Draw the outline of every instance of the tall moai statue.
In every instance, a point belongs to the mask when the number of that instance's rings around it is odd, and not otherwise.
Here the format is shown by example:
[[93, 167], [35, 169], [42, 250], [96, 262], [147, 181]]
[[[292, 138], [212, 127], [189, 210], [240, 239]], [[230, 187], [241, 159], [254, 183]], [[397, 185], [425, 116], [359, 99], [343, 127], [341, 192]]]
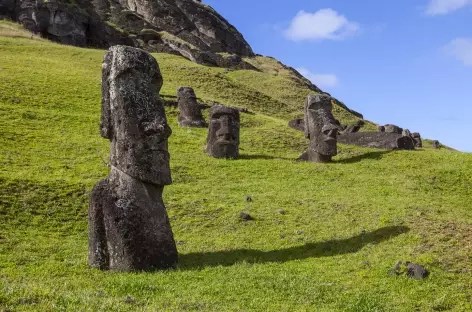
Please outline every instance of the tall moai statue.
[[332, 114], [332, 97], [326, 94], [308, 95], [304, 107], [305, 137], [310, 140], [308, 150], [300, 156], [300, 160], [303, 160], [313, 162], [330, 162], [333, 156], [337, 155], [337, 136], [338, 128], [336, 124], [335, 119]]
[[157, 61], [146, 52], [140, 49], [124, 46], [113, 46], [106, 52], [102, 68], [102, 107], [100, 127], [101, 136], [111, 141], [110, 157], [111, 169], [109, 176], [96, 184], [92, 190], [89, 205], [89, 244], [88, 261], [90, 266], [105, 270], [127, 271], [147, 271], [174, 268], [178, 260], [178, 255], [167, 213], [162, 198], [164, 186], [172, 183], [169, 163], [168, 138], [172, 132], [168, 125], [162, 101], [158, 95], [163, 81]]
[[210, 121], [207, 141], [206, 152], [213, 157], [218, 158], [237, 159], [239, 156], [239, 143], [240, 121], [240, 114], [237, 109], [221, 105], [213, 105], [210, 110]]
[[178, 118], [178, 122], [179, 126], [184, 127], [197, 127], [204, 128], [208, 126], [204, 119], [202, 114], [201, 109], [197, 101], [196, 95], [193, 89], [189, 87], [180, 87], [177, 91], [177, 95], [178, 107], [180, 112]]

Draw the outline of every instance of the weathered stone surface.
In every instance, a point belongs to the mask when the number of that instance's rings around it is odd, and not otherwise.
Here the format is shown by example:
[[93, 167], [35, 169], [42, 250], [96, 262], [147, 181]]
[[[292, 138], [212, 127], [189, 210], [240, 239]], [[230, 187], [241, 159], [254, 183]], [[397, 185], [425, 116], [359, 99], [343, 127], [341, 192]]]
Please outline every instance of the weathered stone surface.
[[407, 129], [405, 129], [402, 131], [402, 135], [405, 136], [412, 136], [411, 132]]
[[290, 121], [289, 120], [288, 126], [292, 128], [299, 131], [304, 132], [305, 130], [305, 123], [304, 119], [295, 119]]
[[122, 44], [130, 45], [134, 42], [119, 31], [102, 21], [98, 15], [92, 8], [92, 4], [87, 0], [78, 0], [74, 6], [70, 5], [67, 1], [57, 0], [34, 0], [8, 1], [2, 0], [0, 3], [0, 17], [12, 19], [19, 22], [31, 31], [51, 40], [65, 44], [80, 46], [105, 47], [116, 44]]
[[241, 57], [241, 56], [234, 54], [226, 56], [221, 56], [221, 59], [218, 59], [217, 62], [218, 66], [226, 68], [240, 69], [247, 70], [255, 70], [257, 71], [258, 69], [252, 65], [244, 61]]
[[167, 140], [171, 133], [159, 93], [163, 80], [156, 60], [143, 50], [122, 46], [114, 46], [106, 53], [102, 67], [102, 113], [100, 127], [101, 135], [111, 141], [110, 157], [111, 167], [110, 175], [95, 186], [91, 193], [89, 208], [89, 265], [102, 269], [126, 271], [166, 269], [175, 267], [177, 262], [177, 251], [169, 221], [162, 199], [163, 186], [172, 183], [171, 178]]
[[167, 123], [165, 112], [158, 93], [163, 83], [162, 77], [156, 60], [143, 50], [124, 46], [113, 46], [105, 56], [102, 71], [102, 118], [100, 126], [102, 136], [111, 140], [111, 165], [136, 178], [147, 182], [162, 185], [171, 184], [167, 139], [171, 134], [171, 130]]
[[416, 132], [415, 132], [411, 134], [411, 136], [413, 139], [415, 143], [415, 147], [419, 148], [423, 148], [422, 141], [420, 133]]
[[399, 261], [395, 266], [392, 271], [397, 275], [407, 274], [405, 275], [409, 277], [420, 280], [423, 279], [427, 278], [429, 275], [429, 271], [422, 266], [408, 261], [405, 262]]
[[82, 46], [93, 46], [105, 48], [117, 44], [124, 44], [144, 48], [151, 51], [173, 53], [181, 55], [201, 64], [224, 66], [226, 63], [229, 67], [244, 68], [252, 67], [240, 59], [231, 59], [218, 55], [217, 52], [224, 52], [232, 54], [237, 57], [253, 55], [252, 49], [239, 32], [226, 20], [209, 6], [198, 1], [188, 0], [155, 0], [121, 1], [111, 2], [104, 0], [76, 0], [72, 6], [67, 0], [24, 0], [20, 1], [8, 0], [0, 0], [0, 17], [13, 19], [20, 22], [33, 32], [40, 33], [45, 37], [61, 43]]
[[180, 87], [177, 92], [177, 97], [178, 105], [180, 112], [178, 118], [178, 122], [179, 126], [186, 127], [206, 127], [208, 126], [203, 117], [200, 106], [197, 101], [197, 98], [193, 89], [189, 87]]
[[333, 156], [337, 155], [337, 143], [336, 139], [338, 131], [338, 127], [332, 114], [332, 97], [326, 94], [308, 95], [304, 108], [304, 121], [305, 127], [304, 131], [305, 135], [310, 141], [308, 150], [300, 156], [300, 160], [315, 162], [329, 162]]
[[428, 277], [429, 273], [428, 269], [427, 271], [423, 266], [413, 263], [409, 262], [406, 262], [407, 266], [407, 276], [411, 278], [418, 279], [424, 279]]
[[342, 130], [340, 134], [353, 133], [359, 132], [359, 131], [365, 123], [363, 120], [359, 120], [354, 124], [348, 125]]
[[385, 132], [385, 126], [379, 125], [378, 127], [377, 125], [378, 132]]
[[241, 212], [239, 217], [240, 217], [241, 220], [246, 221], [250, 221], [255, 219], [250, 215], [251, 214], [245, 212]]
[[[344, 133], [351, 133], [358, 132], [360, 129], [365, 123], [362, 119], [356, 122], [356, 124], [350, 125], [343, 125], [336, 119], [334, 119], [333, 123], [337, 126], [338, 130], [338, 134], [341, 135]], [[288, 125], [292, 128], [299, 131], [304, 132], [305, 130], [305, 123], [304, 119], [294, 119], [290, 121], [289, 121]]]
[[374, 148], [393, 150], [399, 149], [412, 150], [414, 149], [414, 142], [412, 138], [407, 136], [403, 136], [400, 134], [395, 133], [379, 132], [358, 132], [356, 133], [348, 133], [338, 136], [338, 142], [343, 144]]
[[388, 124], [384, 126], [384, 132], [389, 133], [403, 134], [402, 133], [403, 129], [395, 125], [389, 124]]
[[440, 147], [440, 142], [436, 140], [433, 140], [432, 145], [434, 149], [439, 149]]
[[210, 110], [210, 119], [206, 150], [208, 154], [216, 158], [228, 158], [237, 159], [239, 156], [239, 142], [240, 120], [240, 114], [237, 109], [221, 105], [213, 105]]

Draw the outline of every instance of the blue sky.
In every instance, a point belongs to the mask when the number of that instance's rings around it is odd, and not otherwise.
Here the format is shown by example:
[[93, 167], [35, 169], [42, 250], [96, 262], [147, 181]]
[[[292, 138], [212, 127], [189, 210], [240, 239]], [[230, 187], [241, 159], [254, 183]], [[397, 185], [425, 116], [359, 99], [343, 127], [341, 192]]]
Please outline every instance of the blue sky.
[[284, 63], [298, 69], [321, 88], [344, 102], [350, 107], [364, 114], [365, 118], [381, 124], [393, 123], [460, 150], [472, 153], [472, 0], [404, 0], [390, 1], [368, 0], [239, 0], [235, 1], [219, 0], [204, 0], [237, 27], [256, 53], [275, 57]]

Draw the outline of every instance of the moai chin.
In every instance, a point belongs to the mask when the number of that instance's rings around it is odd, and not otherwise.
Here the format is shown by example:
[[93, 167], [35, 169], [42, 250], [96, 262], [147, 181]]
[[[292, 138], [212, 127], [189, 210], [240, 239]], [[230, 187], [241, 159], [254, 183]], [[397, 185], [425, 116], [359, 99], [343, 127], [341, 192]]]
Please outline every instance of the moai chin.
[[197, 101], [196, 95], [193, 89], [189, 87], [180, 87], [177, 91], [177, 95], [178, 107], [180, 112], [178, 118], [178, 122], [179, 126], [184, 127], [197, 127], [204, 128], [208, 126], [204, 119], [202, 114], [201, 109]]
[[102, 107], [100, 129], [101, 135], [111, 141], [110, 157], [111, 169], [109, 176], [95, 185], [91, 193], [89, 205], [89, 244], [88, 261], [90, 266], [105, 270], [130, 271], [147, 271], [171, 268], [176, 266], [178, 258], [177, 251], [168, 217], [162, 198], [163, 187], [172, 183], [169, 164], [168, 139], [172, 131], [168, 125], [162, 101], [158, 97], [163, 80], [156, 60], [146, 52], [140, 49], [124, 46], [113, 46], [106, 52], [102, 68]]
[[240, 114], [238, 110], [233, 108], [222, 105], [213, 105], [210, 110], [210, 119], [206, 150], [208, 154], [216, 158], [238, 159], [239, 155], [239, 142], [240, 120]]
[[330, 162], [333, 156], [337, 155], [337, 136], [338, 128], [332, 113], [332, 97], [326, 94], [308, 95], [304, 108], [305, 135], [310, 141], [308, 150], [300, 156], [300, 159], [312, 162]]

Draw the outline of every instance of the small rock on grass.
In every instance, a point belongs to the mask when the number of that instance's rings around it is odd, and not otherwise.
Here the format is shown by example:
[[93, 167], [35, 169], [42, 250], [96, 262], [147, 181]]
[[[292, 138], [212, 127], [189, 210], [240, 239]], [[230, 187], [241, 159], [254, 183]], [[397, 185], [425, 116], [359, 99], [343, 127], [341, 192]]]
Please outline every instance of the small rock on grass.
[[122, 302], [129, 303], [134, 303], [136, 301], [133, 297], [129, 296], [128, 296], [122, 300], [124, 301]]
[[241, 212], [239, 217], [240, 217], [241, 220], [246, 221], [254, 220], [254, 218], [250, 215], [248, 214], [250, 213], [242, 212]]
[[394, 266], [393, 271], [396, 275], [399, 275], [406, 274], [408, 277], [420, 280], [423, 279], [427, 278], [429, 275], [429, 271], [422, 266], [408, 261], [404, 262], [400, 261]]

